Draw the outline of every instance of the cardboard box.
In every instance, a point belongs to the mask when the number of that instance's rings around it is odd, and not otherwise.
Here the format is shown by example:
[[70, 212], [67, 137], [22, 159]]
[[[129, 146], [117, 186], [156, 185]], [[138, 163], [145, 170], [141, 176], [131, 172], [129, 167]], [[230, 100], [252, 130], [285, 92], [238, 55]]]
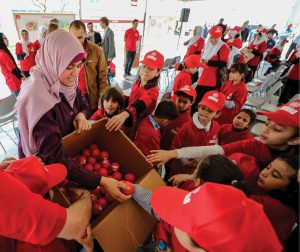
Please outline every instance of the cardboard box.
[[[147, 189], [152, 190], [164, 185], [164, 183], [156, 171], [152, 169], [152, 165], [146, 161], [145, 157], [137, 148], [121, 131], [111, 132], [107, 131], [105, 127], [106, 120], [104, 119], [93, 124], [91, 130], [80, 134], [73, 133], [63, 138], [62, 142], [65, 153], [71, 156], [76, 156], [85, 148], [94, 143], [98, 145], [101, 150], [107, 150], [110, 154], [109, 160], [120, 163], [122, 174], [130, 172], [134, 173], [137, 179], [137, 183]], [[133, 252], [140, 245], [153, 229], [156, 222], [154, 217], [151, 216], [145, 211], [133, 200], [129, 200], [124, 203], [113, 203], [100, 215], [92, 221], [93, 233], [105, 252]]]

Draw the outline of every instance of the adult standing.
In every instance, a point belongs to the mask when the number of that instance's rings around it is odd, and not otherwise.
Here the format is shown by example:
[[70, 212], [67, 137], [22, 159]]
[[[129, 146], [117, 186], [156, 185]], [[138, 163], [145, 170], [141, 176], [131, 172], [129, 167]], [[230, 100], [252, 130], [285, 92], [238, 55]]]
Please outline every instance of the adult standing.
[[285, 38], [285, 39], [289, 39], [291, 36], [293, 32], [292, 26], [294, 25], [291, 23], [287, 26], [286, 30], [279, 35], [279, 41], [280, 41]]
[[82, 21], [78, 20], [74, 20], [70, 25], [69, 30], [79, 41], [84, 49], [86, 56], [86, 60], [84, 63], [84, 67], [81, 68], [80, 72], [78, 85], [81, 91], [85, 96], [89, 103], [92, 110], [95, 111], [98, 107], [99, 101], [106, 88], [108, 87], [107, 69], [107, 65], [104, 56], [102, 48], [90, 41], [86, 39], [86, 30], [85, 25]]
[[114, 35], [113, 31], [109, 28], [109, 21], [107, 17], [102, 17], [100, 20], [100, 26], [104, 29], [104, 33], [102, 45], [103, 52], [107, 63], [112, 61], [116, 56], [115, 46]]
[[132, 27], [131, 28], [126, 30], [124, 37], [126, 54], [126, 59], [124, 71], [124, 78], [127, 75], [131, 76], [131, 73], [130, 73], [132, 65], [134, 61], [136, 53], [136, 45], [139, 39], [139, 33], [137, 29], [138, 25], [138, 20], [136, 19], [134, 19], [132, 23]]
[[36, 50], [35, 45], [31, 42], [29, 40], [29, 34], [27, 30], [22, 30], [21, 33], [21, 38], [22, 36], [21, 42], [16, 43], [16, 52], [17, 58], [20, 62], [21, 70], [26, 77], [30, 76], [29, 72], [32, 66], [36, 65], [35, 60]]
[[224, 18], [220, 18], [220, 19], [217, 25], [218, 26], [222, 27], [223, 32], [222, 33], [222, 41], [227, 31], [227, 25], [224, 24]]
[[294, 49], [296, 49], [297, 44], [300, 43], [300, 34], [298, 34], [292, 41], [290, 46], [285, 56], [286, 61], [287, 60]]
[[275, 45], [276, 43], [273, 37], [273, 33], [268, 32], [267, 37], [267, 49], [272, 49]]
[[278, 36], [278, 32], [275, 28], [276, 24], [273, 24], [269, 30], [269, 33], [273, 33], [272, 34], [273, 37], [275, 33], [276, 38]]
[[246, 42], [248, 38], [250, 31], [249, 24], [249, 20], [245, 21], [241, 28], [241, 38], [243, 42]]
[[14, 96], [18, 96], [20, 89], [22, 79], [25, 79], [24, 75], [22, 74], [15, 61], [14, 58], [8, 48], [7, 49], [8, 44], [8, 40], [6, 36], [2, 33], [0, 31], [0, 66], [2, 73], [5, 77], [6, 83], [9, 88], [11, 92]]
[[99, 176], [85, 169], [74, 160], [63, 152], [62, 138], [75, 130], [79, 133], [85, 130], [89, 130], [92, 127], [87, 119], [91, 113], [84, 97], [77, 86], [77, 80], [81, 66], [85, 59], [84, 49], [77, 39], [70, 33], [64, 30], [60, 29], [49, 34], [36, 56], [37, 66], [32, 70], [31, 77], [27, 79], [25, 84], [20, 93], [16, 106], [17, 114], [19, 121], [20, 138], [18, 148], [20, 158], [30, 156], [35, 154], [41, 158], [46, 164], [61, 163], [65, 165], [68, 171], [68, 179], [72, 180], [89, 189], [94, 189], [100, 184], [106, 188], [112, 196], [120, 200], [125, 200], [129, 197], [124, 196], [118, 189], [125, 185], [113, 179]]
[[208, 40], [205, 45], [202, 57], [202, 62], [206, 64], [208, 68], [204, 68], [202, 72], [200, 77], [197, 82], [197, 88], [196, 86], [197, 95], [196, 99], [192, 107], [191, 113], [194, 114], [197, 110], [198, 104], [206, 92], [220, 88], [219, 68], [224, 67], [227, 65], [228, 58], [229, 54], [229, 49], [226, 43], [223, 42], [221, 38], [223, 33], [222, 27], [218, 26], [214, 26], [209, 30], [210, 36]]
[[38, 38], [34, 43], [36, 50], [40, 50], [39, 49], [44, 41], [47, 33], [47, 27], [43, 26], [40, 26], [38, 29]]
[[102, 38], [99, 32], [94, 31], [93, 24], [94, 23], [90, 22], [87, 24], [88, 32], [89, 30], [88, 35], [88, 39], [98, 45], [101, 46], [102, 40]]
[[202, 52], [205, 42], [205, 40], [203, 34], [204, 33], [203, 28], [202, 26], [196, 26], [194, 29], [193, 36], [190, 40], [186, 42], [187, 44], [187, 51], [185, 57], [186, 58], [191, 55], [195, 54], [200, 55]]
[[249, 44], [253, 42], [255, 39], [257, 35], [261, 30], [262, 28], [262, 24], [258, 24], [260, 25], [257, 25], [256, 29], [251, 31], [249, 38]]

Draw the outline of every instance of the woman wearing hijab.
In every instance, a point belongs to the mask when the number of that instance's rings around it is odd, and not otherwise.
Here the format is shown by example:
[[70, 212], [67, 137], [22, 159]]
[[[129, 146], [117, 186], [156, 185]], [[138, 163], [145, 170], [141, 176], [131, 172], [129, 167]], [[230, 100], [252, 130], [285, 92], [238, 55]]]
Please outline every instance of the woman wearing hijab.
[[81, 66], [85, 60], [85, 54], [83, 48], [78, 40], [71, 34], [64, 30], [57, 30], [48, 35], [37, 54], [36, 59], [37, 65], [31, 70], [31, 77], [27, 79], [20, 93], [19, 98], [16, 104], [16, 108], [19, 121], [20, 139], [18, 147], [20, 158], [27, 157], [35, 154], [41, 158], [46, 164], [61, 163], [65, 165], [68, 171], [68, 179], [72, 180], [89, 189], [95, 189], [100, 183], [114, 197], [121, 201], [127, 200], [128, 196], [123, 195], [118, 188], [128, 188], [122, 183], [110, 178], [102, 177], [86, 170], [74, 160], [63, 152], [62, 142], [62, 138], [77, 129], [77, 134], [90, 129], [91, 125], [87, 119], [90, 115], [89, 107], [85, 99], [77, 85], [77, 80]]
[[259, 63], [262, 59], [263, 57], [263, 53], [266, 51], [267, 47], [267, 36], [268, 30], [265, 28], [264, 28], [259, 32], [258, 32], [254, 40], [250, 43], [249, 47], [249, 51], [256, 56], [252, 58], [252, 59], [248, 61], [248, 65], [249, 67], [253, 72], [254, 75], [256, 73], [257, 67]]
[[230, 69], [230, 67], [233, 65], [231, 64], [242, 63], [247, 63], [245, 62], [245, 58], [240, 52], [241, 47], [242, 49], [242, 40], [239, 38], [234, 38], [232, 41], [228, 41], [227, 43], [228, 47], [229, 45], [230, 51], [227, 64], [227, 68]]
[[188, 41], [187, 46], [187, 52], [185, 56], [185, 58], [193, 54], [198, 54], [200, 55], [204, 46], [205, 42], [204, 38], [203, 37], [203, 30], [202, 26], [196, 26], [194, 30], [193, 37]]
[[40, 50], [39, 49], [44, 41], [46, 36], [47, 30], [48, 29], [44, 26], [40, 26], [38, 29], [38, 38], [34, 43], [36, 50]]
[[26, 77], [30, 76], [29, 72], [32, 66], [36, 65], [35, 60], [36, 50], [35, 45], [31, 42], [29, 40], [29, 34], [27, 30], [23, 30], [21, 31], [21, 35], [22, 39], [21, 42], [16, 43], [16, 52], [17, 58], [20, 62], [21, 70]]
[[221, 38], [223, 33], [222, 27], [218, 26], [213, 26], [209, 32], [210, 36], [207, 42], [206, 42], [202, 56], [202, 62], [206, 64], [208, 68], [204, 68], [198, 80], [196, 89], [197, 93], [197, 97], [192, 107], [191, 114], [194, 114], [198, 108], [198, 104], [201, 100], [205, 93], [212, 90], [219, 89], [221, 84], [219, 77], [219, 68], [224, 67], [227, 65], [229, 50], [228, 46], [223, 42]]
[[12, 94], [16, 97], [17, 97], [19, 93], [22, 80], [25, 79], [17, 65], [11, 53], [7, 47], [9, 43], [7, 38], [4, 34], [0, 32], [0, 66], [2, 73], [5, 77], [6, 83], [10, 90]]

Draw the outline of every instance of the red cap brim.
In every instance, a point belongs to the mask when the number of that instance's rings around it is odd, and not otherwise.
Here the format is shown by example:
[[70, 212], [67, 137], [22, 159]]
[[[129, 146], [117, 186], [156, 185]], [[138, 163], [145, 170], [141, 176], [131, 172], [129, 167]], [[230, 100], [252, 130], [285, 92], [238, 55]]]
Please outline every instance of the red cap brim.
[[298, 127], [299, 127], [299, 117], [298, 120], [293, 120], [285, 115], [279, 112], [275, 111], [276, 112], [257, 112], [258, 115], [263, 115], [265, 116], [272, 121], [273, 121], [278, 124], [283, 126]]
[[198, 104], [198, 106], [201, 105], [205, 106], [211, 110], [211, 111], [216, 112], [220, 110], [219, 107], [214, 104], [215, 103], [204, 101], [200, 101]]
[[146, 59], [144, 59], [141, 61], [139, 62], [150, 68], [151, 69], [160, 69], [161, 71], [162, 67], [158, 67], [156, 63], [154, 61]]

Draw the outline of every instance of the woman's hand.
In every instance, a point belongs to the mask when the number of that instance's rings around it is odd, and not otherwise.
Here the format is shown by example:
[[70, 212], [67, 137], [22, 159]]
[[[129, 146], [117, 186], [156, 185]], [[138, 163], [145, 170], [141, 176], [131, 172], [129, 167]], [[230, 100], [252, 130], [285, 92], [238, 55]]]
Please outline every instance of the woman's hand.
[[78, 134], [82, 132], [83, 131], [90, 130], [92, 126], [91, 127], [91, 123], [86, 119], [85, 115], [81, 112], [79, 113], [78, 113], [73, 122], [74, 127]]
[[116, 199], [121, 202], [125, 202], [127, 200], [131, 198], [131, 196], [129, 195], [125, 195], [122, 193], [121, 193], [120, 189], [123, 189], [128, 190], [128, 189], [127, 185], [115, 179], [106, 177], [103, 176], [101, 179], [100, 185], [103, 186], [106, 191], [115, 199]]
[[176, 150], [168, 150], [170, 151], [162, 150], [152, 150], [149, 152], [153, 153], [147, 156], [147, 160], [152, 163], [156, 163], [158, 162], [157, 166], [162, 166], [160, 165], [164, 164], [170, 160], [174, 158], [177, 158], [177, 154]]
[[116, 131], [120, 129], [123, 125], [125, 121], [129, 116], [129, 113], [126, 111], [123, 112], [117, 115], [112, 117], [106, 124], [106, 128], [108, 131], [112, 131], [114, 130]]
[[0, 163], [0, 168], [5, 169], [13, 162], [16, 160], [14, 157], [8, 157], [1, 161]]
[[193, 175], [191, 174], [178, 174], [173, 176], [167, 181], [172, 182], [173, 187], [174, 186], [178, 186], [183, 182], [190, 181], [188, 180], [193, 180]]
[[89, 225], [86, 230], [85, 237], [83, 237], [80, 239], [76, 241], [81, 244], [85, 249], [88, 252], [93, 252], [94, 250], [94, 244], [92, 234], [91, 226]]

